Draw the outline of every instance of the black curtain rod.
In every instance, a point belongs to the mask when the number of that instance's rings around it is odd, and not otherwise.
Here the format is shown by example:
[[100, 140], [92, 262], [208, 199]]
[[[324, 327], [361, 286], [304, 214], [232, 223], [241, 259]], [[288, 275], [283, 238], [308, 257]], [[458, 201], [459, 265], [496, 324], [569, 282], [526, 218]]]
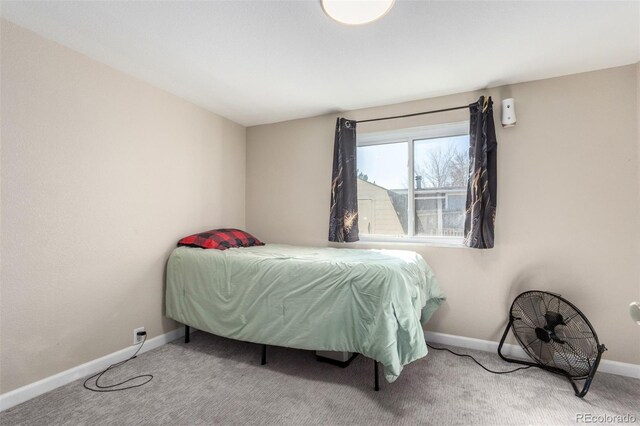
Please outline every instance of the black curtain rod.
[[469, 108], [469, 105], [462, 106], [454, 107], [449, 108], [429, 111], [422, 112], [403, 115], [386, 117], [377, 118], [364, 120], [359, 120], [355, 123], [361, 123], [377, 121], [394, 119], [401, 118], [413, 117], [414, 116], [430, 114], [444, 112]]

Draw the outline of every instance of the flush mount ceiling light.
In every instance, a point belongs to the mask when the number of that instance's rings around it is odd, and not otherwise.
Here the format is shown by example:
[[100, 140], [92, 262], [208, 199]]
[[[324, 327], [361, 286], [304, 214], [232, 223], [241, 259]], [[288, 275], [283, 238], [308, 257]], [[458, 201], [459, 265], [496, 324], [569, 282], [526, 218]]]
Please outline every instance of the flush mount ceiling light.
[[322, 7], [325, 13], [331, 18], [340, 23], [351, 25], [358, 25], [372, 22], [384, 16], [393, 6], [395, 0], [321, 0]]

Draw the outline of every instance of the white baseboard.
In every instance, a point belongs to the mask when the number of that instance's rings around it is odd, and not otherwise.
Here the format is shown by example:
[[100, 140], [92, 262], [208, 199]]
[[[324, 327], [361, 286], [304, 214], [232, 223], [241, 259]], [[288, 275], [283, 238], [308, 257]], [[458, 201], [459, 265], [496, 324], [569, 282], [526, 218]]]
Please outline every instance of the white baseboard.
[[[496, 342], [435, 332], [425, 332], [425, 338], [430, 343], [442, 344], [483, 351], [496, 353], [500, 343]], [[598, 371], [623, 376], [640, 379], [640, 365], [603, 359], [600, 363]], [[502, 352], [506, 355], [515, 358], [530, 359], [524, 351], [519, 345], [508, 344], [504, 343]]]
[[[132, 355], [135, 350], [134, 345], [94, 360], [30, 384], [0, 395], [0, 411], [7, 409], [81, 378], [94, 374], [106, 368], [110, 365], [123, 360]], [[156, 348], [184, 336], [184, 326], [159, 336], [147, 340], [139, 353], [143, 353]]]

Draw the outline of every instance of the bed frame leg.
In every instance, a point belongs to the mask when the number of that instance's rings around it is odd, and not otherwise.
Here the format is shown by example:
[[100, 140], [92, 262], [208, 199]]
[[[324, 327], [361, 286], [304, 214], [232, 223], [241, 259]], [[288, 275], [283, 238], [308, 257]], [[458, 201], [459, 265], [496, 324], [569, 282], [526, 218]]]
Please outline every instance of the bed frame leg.
[[375, 391], [379, 391], [380, 390], [379, 383], [379, 372], [378, 363], [375, 359], [374, 361], [374, 366], [375, 384], [375, 388], [374, 386]]
[[262, 352], [261, 365], [265, 365], [266, 363], [266, 357], [267, 345], [265, 344], [266, 345], [262, 345]]
[[190, 341], [190, 326], [186, 325], [185, 326], [185, 343], [189, 343]]

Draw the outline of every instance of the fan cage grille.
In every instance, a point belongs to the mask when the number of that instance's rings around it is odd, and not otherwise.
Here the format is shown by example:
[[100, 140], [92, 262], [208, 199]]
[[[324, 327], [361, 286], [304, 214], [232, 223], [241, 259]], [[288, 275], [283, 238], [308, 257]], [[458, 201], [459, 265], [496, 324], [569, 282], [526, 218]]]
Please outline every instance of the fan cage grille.
[[511, 308], [512, 326], [512, 332], [524, 350], [530, 357], [543, 366], [563, 371], [570, 377], [578, 379], [587, 377], [591, 371], [599, 355], [597, 336], [586, 317], [572, 304], [558, 295], [540, 291], [531, 291], [520, 294], [514, 301]]

